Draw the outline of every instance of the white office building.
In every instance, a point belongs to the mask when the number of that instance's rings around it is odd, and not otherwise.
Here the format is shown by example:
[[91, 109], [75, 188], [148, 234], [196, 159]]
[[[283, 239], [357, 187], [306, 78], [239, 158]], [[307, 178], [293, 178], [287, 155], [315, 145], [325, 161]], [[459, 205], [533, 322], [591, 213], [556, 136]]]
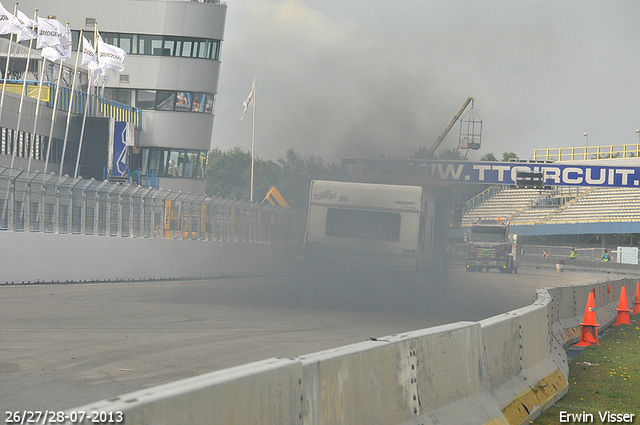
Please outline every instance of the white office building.
[[[40, 17], [52, 17], [63, 23], [68, 22], [74, 38], [74, 53], [77, 49], [80, 30], [84, 30], [85, 37], [93, 41], [95, 24], [104, 41], [126, 50], [125, 70], [107, 83], [104, 97], [131, 107], [134, 112], [128, 120], [134, 122], [136, 128], [129, 151], [129, 171], [139, 169], [142, 173], [157, 176], [160, 188], [204, 194], [206, 185], [205, 177], [207, 152], [210, 148], [213, 126], [215, 100], [220, 70], [220, 60], [227, 6], [219, 1], [159, 0], [22, 0], [18, 8], [27, 15], [32, 16], [36, 8]], [[29, 145], [39, 142], [38, 133], [46, 137], [52, 109], [41, 105], [41, 129], [33, 135], [30, 129], [35, 117], [35, 99], [29, 99], [20, 130], [15, 128], [17, 97], [7, 96], [7, 103], [0, 124], [7, 139], [14, 130], [22, 153], [16, 164], [24, 166]], [[54, 139], [61, 140], [64, 129], [64, 118], [56, 120]], [[11, 146], [7, 141], [0, 155], [0, 165], [7, 164]], [[27, 79], [38, 79], [39, 65], [32, 65]], [[81, 112], [74, 117], [75, 128], [72, 133], [77, 134], [78, 121], [82, 119]], [[80, 78], [81, 84], [78, 90], [86, 89], [86, 75]], [[75, 56], [64, 65], [72, 69]], [[14, 72], [8, 74], [9, 78], [19, 79], [13, 66]], [[50, 79], [57, 73], [52, 71], [44, 77]], [[20, 60], [11, 59], [13, 65], [20, 66]], [[41, 155], [32, 159], [37, 163], [43, 159]], [[40, 61], [39, 51], [31, 53]], [[4, 4], [10, 11], [13, 5]]]

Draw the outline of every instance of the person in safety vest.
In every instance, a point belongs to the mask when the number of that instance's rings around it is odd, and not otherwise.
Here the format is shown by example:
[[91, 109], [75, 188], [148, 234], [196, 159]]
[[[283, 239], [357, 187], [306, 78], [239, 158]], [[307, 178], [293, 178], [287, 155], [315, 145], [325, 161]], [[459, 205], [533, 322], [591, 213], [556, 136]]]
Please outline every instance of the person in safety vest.
[[571, 250], [569, 258], [572, 260], [578, 259], [577, 258], [577, 253], [575, 249], [576, 248], [572, 248], [572, 250]]
[[604, 254], [602, 258], [603, 261], [608, 262], [610, 261], [610, 258], [607, 250], [605, 248], [604, 253]]

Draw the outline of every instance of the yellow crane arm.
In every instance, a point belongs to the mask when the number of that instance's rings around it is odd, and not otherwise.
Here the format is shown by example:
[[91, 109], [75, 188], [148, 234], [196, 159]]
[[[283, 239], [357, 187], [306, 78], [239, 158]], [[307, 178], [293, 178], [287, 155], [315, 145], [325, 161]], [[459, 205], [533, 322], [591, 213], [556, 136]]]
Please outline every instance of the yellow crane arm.
[[426, 155], [426, 158], [432, 158], [435, 152], [449, 132], [453, 126], [457, 121], [470, 103], [473, 103], [474, 99], [470, 96], [463, 105], [459, 111], [453, 118], [443, 133], [438, 138], [434, 144], [430, 148]]

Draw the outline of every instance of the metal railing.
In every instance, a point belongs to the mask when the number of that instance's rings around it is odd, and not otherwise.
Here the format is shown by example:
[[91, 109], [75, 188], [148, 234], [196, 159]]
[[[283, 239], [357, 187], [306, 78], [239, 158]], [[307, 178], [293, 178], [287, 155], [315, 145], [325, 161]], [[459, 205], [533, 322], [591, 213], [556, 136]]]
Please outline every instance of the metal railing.
[[625, 158], [633, 158], [640, 157], [640, 144], [624, 144], [620, 145], [609, 145], [586, 147], [574, 147], [558, 148], [534, 149], [534, 160], [543, 161], [567, 161], [590, 160]]
[[[527, 244], [523, 246], [523, 254], [522, 259], [525, 261], [529, 259], [548, 258], [553, 261], [560, 260], [569, 260], [572, 246], [531, 245]], [[603, 258], [605, 248], [576, 247], [577, 257], [578, 260], [595, 262], [601, 262]], [[468, 242], [449, 245], [448, 249], [457, 264], [462, 264], [466, 263], [469, 246]], [[609, 248], [610, 262], [617, 262], [617, 251]], [[548, 257], [543, 257], [543, 252], [547, 253]]]
[[538, 196], [531, 199], [530, 207], [534, 208], [557, 207], [563, 206], [572, 201], [582, 193], [592, 190], [591, 188], [579, 187], [570, 187], [554, 186], [549, 190], [540, 191]]
[[[548, 258], [559, 260], [569, 259], [572, 246], [560, 246], [538, 245], [527, 245], [524, 247], [525, 251], [525, 257], [532, 258], [543, 258], [543, 252], [547, 252]], [[598, 248], [576, 247], [577, 257], [578, 260], [597, 262], [602, 261], [605, 248], [599, 247]], [[617, 262], [617, 251], [609, 248], [610, 262]]]
[[0, 167], [0, 231], [29, 232], [127, 237], [187, 239], [297, 245], [302, 242], [304, 227], [304, 213], [293, 209], [211, 197], [133, 185], [82, 179]]
[[497, 193], [503, 190], [503, 186], [492, 186], [479, 194], [467, 201], [464, 206], [463, 211], [465, 213], [469, 211], [491, 198]]
[[[69, 105], [72, 104], [72, 113], [83, 116], [87, 100], [89, 103], [87, 111], [87, 115], [91, 117], [104, 117], [113, 118], [117, 121], [124, 121], [133, 123], [137, 129], [141, 129], [141, 110], [137, 108], [111, 100], [106, 98], [93, 95], [87, 96], [86, 92], [74, 90], [73, 103], [71, 101], [71, 89], [60, 85], [60, 90], [57, 107], [58, 110], [66, 112], [69, 110]], [[41, 102], [48, 107], [53, 107], [54, 101], [56, 84], [44, 81], [41, 95], [40, 96]], [[6, 93], [15, 96], [19, 96], [22, 91], [23, 84], [23, 80], [13, 80], [7, 79], [7, 86], [9, 88]], [[27, 81], [25, 88], [25, 96], [35, 99], [38, 98], [39, 86], [39, 81]], [[3, 81], [0, 77], [0, 86]]]

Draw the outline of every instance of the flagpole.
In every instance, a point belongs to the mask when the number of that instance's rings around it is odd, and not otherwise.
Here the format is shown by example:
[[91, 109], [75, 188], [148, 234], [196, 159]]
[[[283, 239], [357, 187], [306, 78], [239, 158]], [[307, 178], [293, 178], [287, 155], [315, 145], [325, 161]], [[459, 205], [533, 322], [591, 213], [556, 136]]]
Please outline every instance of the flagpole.
[[250, 193], [250, 202], [253, 203], [254, 181], [254, 169], [255, 147], [255, 130], [256, 108], [256, 89], [255, 91], [256, 83], [256, 76], [254, 76], [254, 80], [253, 85], [254, 88], [253, 93], [253, 112], [252, 110], [253, 118], [252, 143], [251, 152], [251, 172]]
[[[16, 126], [16, 130], [18, 133], [18, 142], [19, 140], [21, 119], [26, 88], [27, 82], [27, 78], [30, 60], [30, 56], [33, 40], [34, 39], [29, 39], [29, 44], [26, 63], [25, 70], [23, 78], [23, 82], [19, 107], [18, 113], [18, 117]], [[31, 157], [33, 150], [34, 134], [29, 147], [29, 151], [28, 153], [30, 162]], [[11, 165], [10, 168], [13, 168], [14, 163], [14, 159], [17, 155], [12, 155]], [[34, 22], [37, 18], [37, 9], [35, 9], [34, 16]], [[26, 133], [25, 136], [26, 139]]]
[[[41, 98], [43, 82], [46, 63], [46, 58], [42, 56], [42, 62], [41, 71], [39, 76], [40, 78], [37, 98], [36, 101], [35, 117], [33, 130], [32, 134], [35, 142], [37, 127], [39, 116], [40, 100]], [[31, 165], [31, 155], [28, 161], [28, 165], [27, 170], [30, 171]], [[50, 96], [50, 91], [49, 94]], [[34, 154], [35, 156], [35, 151]]]
[[[73, 104], [75, 86], [78, 64], [78, 62], [80, 55], [79, 49], [77, 49], [76, 58], [72, 80], [70, 99], [68, 109], [64, 139], [63, 144], [63, 148], [61, 162], [60, 166], [59, 175], [62, 176], [65, 156], [66, 149], [68, 138], [68, 132], [70, 124], [71, 116], [71, 112]], [[79, 35], [78, 44], [78, 48], [81, 42], [83, 33], [83, 29], [81, 29]]]
[[[53, 143], [53, 133], [55, 121], [57, 105], [60, 89], [60, 85], [61, 77], [63, 70], [63, 60], [61, 57], [60, 62], [58, 76], [56, 85], [56, 89], [54, 97], [54, 101], [52, 115], [50, 130], [49, 134], [47, 154], [46, 156], [44, 172], [46, 174], [48, 167], [50, 156], [51, 147]], [[68, 22], [66, 27], [68, 30]]]
[[82, 146], [83, 144], [83, 140], [85, 129], [86, 121], [88, 113], [88, 108], [90, 100], [91, 81], [92, 81], [94, 71], [89, 69], [89, 78], [84, 110], [80, 136], [76, 163], [75, 166], [75, 170], [73, 175], [74, 179], [78, 177], [78, 172]]
[[[1, 125], [2, 117], [5, 92], [7, 77], [9, 66], [9, 62], [12, 44], [13, 37], [13, 33], [10, 33], [6, 62], [4, 75], [3, 76], [2, 92], [0, 96], [0, 127]], [[14, 11], [13, 15], [15, 16], [17, 13], [17, 8], [18, 4], [17, 1], [14, 5]], [[14, 146], [16, 144], [14, 140]], [[12, 150], [12, 156], [13, 154], [13, 148]], [[17, 34], [16, 37], [17, 39]]]
[[[77, 158], [73, 177], [76, 178], [78, 177], [79, 164], [81, 156], [81, 151], [82, 147], [88, 109], [91, 94], [90, 94], [93, 78], [94, 69], [89, 69], [89, 77], [87, 91], [87, 96], [86, 98], [82, 124], [81, 129], [79, 144]], [[97, 30], [97, 21], [94, 24], [94, 45], [95, 47], [95, 42]], [[83, 52], [84, 50], [84, 45], [83, 46]], [[84, 44], [84, 39], [82, 43]]]

